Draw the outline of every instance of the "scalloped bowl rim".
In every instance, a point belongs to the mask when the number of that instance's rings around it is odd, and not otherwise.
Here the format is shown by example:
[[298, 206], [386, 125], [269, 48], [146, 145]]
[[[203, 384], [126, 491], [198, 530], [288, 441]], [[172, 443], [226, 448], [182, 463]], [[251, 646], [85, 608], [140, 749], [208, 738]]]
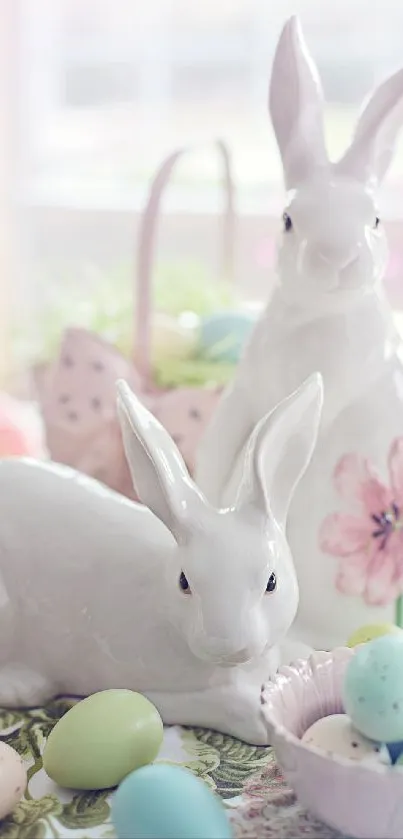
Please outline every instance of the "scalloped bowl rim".
[[370, 764], [338, 755], [329, 755], [325, 751], [302, 740], [282, 723], [278, 723], [275, 714], [271, 714], [267, 708], [268, 702], [264, 697], [268, 693], [278, 694], [282, 691], [278, 683], [280, 678], [287, 678], [290, 670], [300, 675], [303, 667], [306, 675], [306, 664], [310, 665], [312, 671], [312, 664], [320, 657], [325, 664], [325, 654], [328, 662], [333, 661], [336, 655], [339, 659], [343, 655], [347, 659], [351, 658], [357, 648], [339, 647], [332, 651], [315, 651], [306, 659], [299, 658], [288, 665], [280, 666], [277, 672], [262, 686], [261, 695], [262, 712], [265, 720], [269, 725], [277, 740], [281, 740], [294, 749], [312, 753], [328, 764], [336, 764], [355, 774], [358, 770], [364, 773], [387, 776], [399, 774], [403, 775], [403, 765], [380, 764]]

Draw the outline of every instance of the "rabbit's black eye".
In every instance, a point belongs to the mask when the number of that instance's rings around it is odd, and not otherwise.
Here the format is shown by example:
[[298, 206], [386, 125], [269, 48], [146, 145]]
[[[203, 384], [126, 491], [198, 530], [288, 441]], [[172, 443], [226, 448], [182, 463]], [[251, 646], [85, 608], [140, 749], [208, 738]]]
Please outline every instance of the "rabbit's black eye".
[[289, 215], [285, 212], [283, 214], [283, 219], [284, 229], [287, 233], [292, 227], [292, 221]]
[[191, 590], [187, 579], [185, 575], [182, 570], [179, 579], [179, 584], [180, 588], [183, 592], [187, 594], [191, 594]]
[[379, 227], [380, 223], [380, 218], [377, 216], [375, 220], [374, 227], [376, 230]]
[[270, 576], [266, 587], [266, 591], [267, 593], [271, 593], [275, 591], [277, 585], [277, 581], [275, 573], [273, 572]]

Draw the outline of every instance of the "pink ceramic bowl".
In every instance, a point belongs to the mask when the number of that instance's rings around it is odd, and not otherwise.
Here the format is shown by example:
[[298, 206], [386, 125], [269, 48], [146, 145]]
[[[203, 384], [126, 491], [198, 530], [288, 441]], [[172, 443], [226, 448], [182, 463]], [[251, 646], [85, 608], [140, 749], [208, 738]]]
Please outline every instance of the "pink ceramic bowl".
[[262, 710], [269, 729], [270, 739], [285, 776], [294, 790], [301, 804], [327, 824], [348, 836], [363, 839], [403, 839], [403, 772], [401, 768], [384, 765], [363, 765], [341, 757], [332, 757], [299, 739], [306, 729], [323, 716], [344, 711], [341, 698], [345, 668], [355, 650], [340, 647], [331, 653], [317, 651], [306, 661], [299, 661], [290, 666], [282, 667], [274, 678], [262, 688]]

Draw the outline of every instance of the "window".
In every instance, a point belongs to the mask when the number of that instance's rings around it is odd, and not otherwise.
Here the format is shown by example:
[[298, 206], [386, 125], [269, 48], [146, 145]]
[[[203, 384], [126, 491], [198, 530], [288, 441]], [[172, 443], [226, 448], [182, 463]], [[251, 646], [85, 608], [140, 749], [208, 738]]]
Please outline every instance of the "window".
[[[20, 0], [21, 11], [15, 31], [15, 49], [9, 53], [10, 77], [18, 80], [17, 115], [12, 141], [16, 187], [22, 215], [18, 230], [18, 268], [22, 290], [16, 309], [22, 333], [43, 332], [39, 312], [50, 297], [68, 323], [78, 312], [65, 303], [83, 297], [82, 310], [88, 308], [102, 277], [108, 277], [110, 295], [116, 294], [116, 277], [123, 275], [127, 295], [132, 288], [134, 243], [150, 180], [164, 156], [182, 145], [197, 149], [180, 164], [164, 200], [165, 217], [158, 243], [157, 262], [166, 278], [185, 273], [184, 263], [198, 276], [215, 278], [218, 229], [213, 217], [220, 207], [217, 163], [207, 141], [217, 137], [226, 139], [232, 153], [241, 221], [237, 241], [237, 281], [247, 297], [265, 299], [272, 283], [276, 232], [284, 201], [281, 168], [267, 110], [267, 90], [274, 49], [285, 18], [295, 11], [300, 15], [309, 46], [320, 69], [326, 96], [326, 127], [331, 155], [339, 154], [351, 136], [359, 105], [372, 86], [403, 63], [403, 4], [398, 0], [339, 0], [338, 4], [314, 0], [285, 0], [281, 3], [257, 0], [204, 0], [200, 3], [179, 0]], [[402, 221], [403, 135], [382, 196], [382, 215], [389, 223], [392, 255], [387, 281], [400, 307], [403, 285]], [[1, 15], [13, 7], [12, 0], [5, 1]]]
[[[309, 44], [319, 66], [327, 98], [327, 124], [330, 148], [337, 155], [350, 135], [359, 103], [376, 81], [403, 62], [400, 34], [403, 26], [403, 5], [396, 0], [368, 4], [367, 0], [341, 0], [336, 4], [326, 4], [326, 14], [321, 0], [286, 0], [281, 5], [248, 0], [206, 0], [200, 5], [181, 0], [124, 0], [116, 5], [104, 0], [26, 0], [25, 8], [31, 7], [30, 23], [34, 16], [42, 23], [26, 27], [30, 59], [25, 62], [25, 95], [29, 97], [32, 129], [25, 138], [28, 145], [37, 140], [33, 152], [36, 189], [45, 188], [71, 201], [71, 192], [80, 191], [91, 199], [91, 192], [134, 196], [163, 155], [178, 144], [191, 143], [218, 135], [227, 138], [233, 148], [244, 205], [265, 212], [273, 187], [280, 187], [280, 168], [266, 109], [267, 86], [272, 57], [279, 30], [288, 13], [299, 11]], [[395, 188], [403, 176], [403, 152], [398, 153], [389, 187], [391, 213], [398, 211]], [[190, 164], [189, 179], [204, 178], [209, 164], [199, 157]], [[38, 129], [37, 114], [44, 116]]]

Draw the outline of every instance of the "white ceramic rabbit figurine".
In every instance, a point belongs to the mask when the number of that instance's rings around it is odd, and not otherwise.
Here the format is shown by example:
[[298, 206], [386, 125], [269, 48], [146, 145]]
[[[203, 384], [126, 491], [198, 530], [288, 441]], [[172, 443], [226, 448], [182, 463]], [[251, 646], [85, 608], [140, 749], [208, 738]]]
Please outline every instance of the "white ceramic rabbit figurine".
[[[118, 383], [118, 410], [129, 466], [144, 508], [64, 466], [20, 459], [0, 461], [0, 706], [36, 704], [57, 693], [84, 695], [112, 687], [127, 687], [144, 693], [156, 704], [165, 722], [212, 727], [257, 744], [266, 742], [267, 735], [259, 704], [261, 685], [278, 665], [279, 646], [294, 619], [298, 601], [297, 581], [284, 532], [286, 512], [295, 486], [308, 464], [314, 448], [322, 404], [322, 381], [316, 374], [259, 423], [251, 435], [236, 503], [230, 509], [218, 510], [209, 505], [191, 479], [175, 445], [163, 427], [134, 396], [125, 382]], [[289, 460], [289, 441], [293, 441], [291, 464]]]
[[377, 192], [391, 160], [396, 136], [403, 118], [403, 69], [375, 89], [361, 113], [351, 144], [339, 162], [330, 162], [325, 148], [322, 95], [317, 73], [306, 48], [296, 17], [286, 22], [275, 54], [268, 104], [284, 167], [287, 200], [278, 255], [278, 284], [253, 333], [232, 383], [221, 400], [197, 455], [196, 481], [211, 502], [218, 505], [233, 499], [244, 446], [254, 424], [313, 370], [321, 370], [324, 383], [324, 411], [315, 455], [291, 505], [287, 532], [300, 586], [300, 605], [294, 629], [301, 641], [316, 648], [329, 648], [346, 642], [348, 635], [362, 624], [403, 619], [403, 382], [399, 338], [380, 285], [387, 256], [386, 238], [377, 210]]

